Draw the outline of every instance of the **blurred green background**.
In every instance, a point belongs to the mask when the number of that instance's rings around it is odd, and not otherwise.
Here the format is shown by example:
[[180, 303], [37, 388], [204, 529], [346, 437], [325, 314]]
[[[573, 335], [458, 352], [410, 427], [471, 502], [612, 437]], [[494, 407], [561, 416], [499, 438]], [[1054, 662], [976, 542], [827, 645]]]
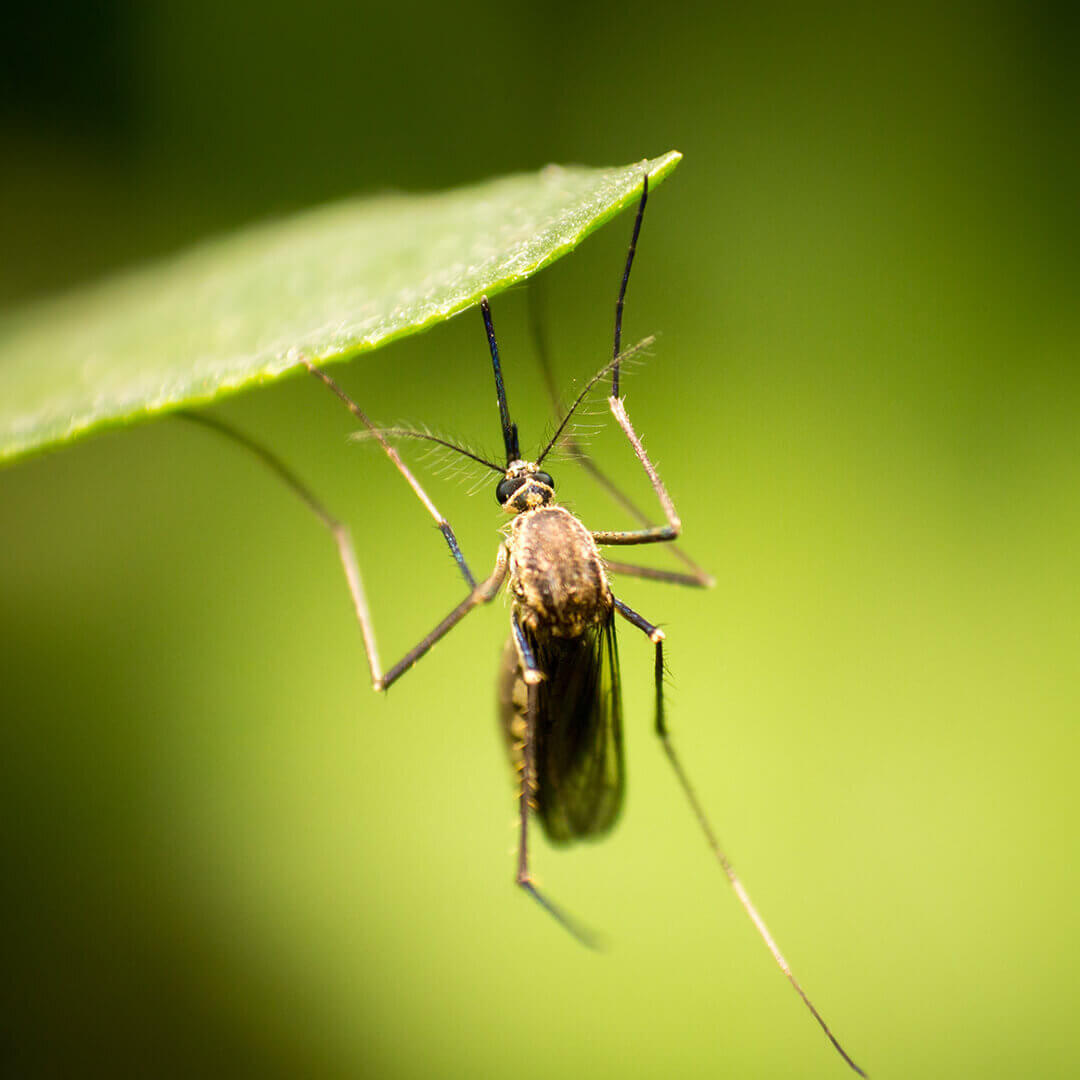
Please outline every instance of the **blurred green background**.
[[[620, 164], [677, 147], [687, 158], [650, 204], [627, 309], [627, 339], [659, 332], [655, 357], [627, 380], [628, 404], [682, 512], [687, 547], [719, 579], [709, 594], [626, 580], [620, 594], [669, 633], [672, 728], [730, 853], [805, 986], [854, 1056], [874, 1077], [1073, 1077], [1079, 1067], [1075, 843], [1080, 512], [1076, 103], [1077, 9], [1043, 4], [870, 7], [491, 5], [75, 4], [11, 10], [0, 82], [0, 300], [14, 304], [233, 226], [358, 191], [429, 190], [554, 162]], [[630, 786], [623, 822], [604, 844], [535, 853], [541, 882], [611, 943], [600, 957], [581, 949], [512, 887], [513, 788], [494, 720], [494, 676], [507, 619], [501, 603], [474, 615], [383, 700], [372, 693], [333, 546], [293, 498], [246, 456], [202, 431], [168, 420], [98, 437], [0, 472], [0, 896], [0, 1076], [840, 1077], [847, 1072], [776, 970], [707, 854], [651, 734], [649, 644], [622, 632]], [[385, 656], [399, 656], [462, 592], [440, 539], [399, 477], [371, 448], [346, 444], [350, 418], [312, 381], [297, 379], [225, 402], [218, 414], [265, 438], [353, 525]], [[479, 316], [473, 313], [341, 369], [343, 381], [375, 418], [421, 420], [492, 448], [499, 439]], [[628, 215], [544, 275], [550, 337], [564, 383], [605, 359]], [[495, 304], [508, 386], [526, 446], [539, 440], [548, 420], [519, 288]], [[478, 572], [493, 560], [501, 517], [491, 495], [422, 472]], [[564, 465], [559, 493], [596, 528], [624, 522], [586, 477]], [[606, 432], [594, 449], [643, 501], [649, 492], [627, 449]]]

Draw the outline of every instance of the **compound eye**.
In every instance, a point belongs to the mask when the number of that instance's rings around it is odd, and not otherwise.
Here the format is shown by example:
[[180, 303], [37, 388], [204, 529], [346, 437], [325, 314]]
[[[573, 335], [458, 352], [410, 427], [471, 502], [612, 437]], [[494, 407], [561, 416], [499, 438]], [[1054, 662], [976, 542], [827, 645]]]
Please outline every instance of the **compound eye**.
[[543, 471], [538, 471], [533, 474], [534, 479], [550, 488], [554, 491], [554, 481], [550, 474]]
[[513, 478], [504, 478], [498, 485], [496, 491], [497, 500], [500, 505], [504, 505], [521, 488], [525, 482], [525, 477], [517, 477]]

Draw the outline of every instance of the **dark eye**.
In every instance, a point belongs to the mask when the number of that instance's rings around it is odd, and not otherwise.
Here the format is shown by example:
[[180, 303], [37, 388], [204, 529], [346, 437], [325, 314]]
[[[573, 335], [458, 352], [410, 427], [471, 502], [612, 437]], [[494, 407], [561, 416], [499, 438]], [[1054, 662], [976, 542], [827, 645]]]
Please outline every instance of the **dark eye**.
[[522, 477], [505, 478], [498, 484], [496, 492], [497, 501], [501, 505], [505, 504], [523, 485], [526, 480]]
[[542, 471], [538, 471], [533, 475], [535, 480], [545, 485], [554, 490], [554, 482], [552, 477], [547, 473]]

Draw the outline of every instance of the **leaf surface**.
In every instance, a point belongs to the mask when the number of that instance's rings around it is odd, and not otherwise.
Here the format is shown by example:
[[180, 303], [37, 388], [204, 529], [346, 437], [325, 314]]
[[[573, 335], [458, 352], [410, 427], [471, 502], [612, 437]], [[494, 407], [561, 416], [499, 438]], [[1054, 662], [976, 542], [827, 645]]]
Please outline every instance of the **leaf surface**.
[[224, 394], [279, 377], [301, 366], [303, 355], [322, 364], [343, 361], [429, 327], [526, 278], [576, 247], [587, 235], [637, 199], [646, 168], [654, 185], [674, 169], [681, 155], [675, 152], [622, 168], [556, 167], [436, 194], [384, 195], [348, 200], [208, 241], [182, 254], [9, 314], [0, 321], [0, 463], [62, 444], [102, 426], [129, 423], [177, 408], [203, 405]]

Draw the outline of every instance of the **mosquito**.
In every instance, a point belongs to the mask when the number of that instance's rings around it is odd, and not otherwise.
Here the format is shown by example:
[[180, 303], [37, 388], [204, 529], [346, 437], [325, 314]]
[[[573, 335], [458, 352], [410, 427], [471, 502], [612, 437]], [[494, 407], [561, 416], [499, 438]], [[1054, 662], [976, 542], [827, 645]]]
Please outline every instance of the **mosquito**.
[[[704, 837], [746, 912], [780, 968], [844, 1061], [860, 1076], [866, 1075], [844, 1050], [795, 977], [722, 848], [670, 739], [664, 708], [664, 632], [613, 593], [609, 572], [692, 586], [709, 586], [713, 580], [673, 543], [683, 529], [676, 508], [632, 424], [619, 391], [621, 367], [653, 343], [651, 337], [623, 351], [621, 337], [624, 301], [649, 194], [645, 175], [615, 308], [613, 359], [590, 378], [565, 411], [552, 436], [532, 460], [521, 456], [517, 425], [511, 418], [488, 297], [480, 305], [493, 370], [506, 463], [498, 463], [422, 429], [377, 426], [328, 374], [305, 359], [309, 372], [327, 386], [365, 428], [356, 436], [376, 440], [436, 522], [469, 590], [468, 595], [394, 665], [383, 669], [356, 555], [348, 530], [269, 449], [216, 419], [193, 413], [183, 414], [239, 442], [278, 475], [326, 526], [336, 544], [361, 632], [374, 690], [384, 692], [475, 608], [493, 601], [506, 581], [511, 599], [510, 629], [498, 682], [499, 711], [517, 781], [517, 884], [579, 941], [593, 946], [593, 937], [538, 887], [530, 871], [529, 822], [534, 816], [555, 845], [602, 836], [616, 823], [623, 801], [622, 706], [616, 635], [617, 617], [646, 635], [654, 650], [655, 731]], [[397, 440], [424, 440], [447, 448], [498, 474], [495, 499], [511, 518], [490, 575], [478, 582], [469, 568], [453, 530], [394, 447]], [[662, 509], [665, 523], [655, 525], [609, 481], [566, 428], [594, 386], [611, 377], [608, 406], [643, 469]], [[569, 450], [639, 521], [639, 529], [592, 531], [555, 499], [555, 479], [542, 466], [556, 446]], [[602, 557], [600, 547], [665, 543], [691, 570], [684, 573], [613, 562]], [[550, 388], [554, 385], [545, 349], [541, 343], [541, 359]]]

